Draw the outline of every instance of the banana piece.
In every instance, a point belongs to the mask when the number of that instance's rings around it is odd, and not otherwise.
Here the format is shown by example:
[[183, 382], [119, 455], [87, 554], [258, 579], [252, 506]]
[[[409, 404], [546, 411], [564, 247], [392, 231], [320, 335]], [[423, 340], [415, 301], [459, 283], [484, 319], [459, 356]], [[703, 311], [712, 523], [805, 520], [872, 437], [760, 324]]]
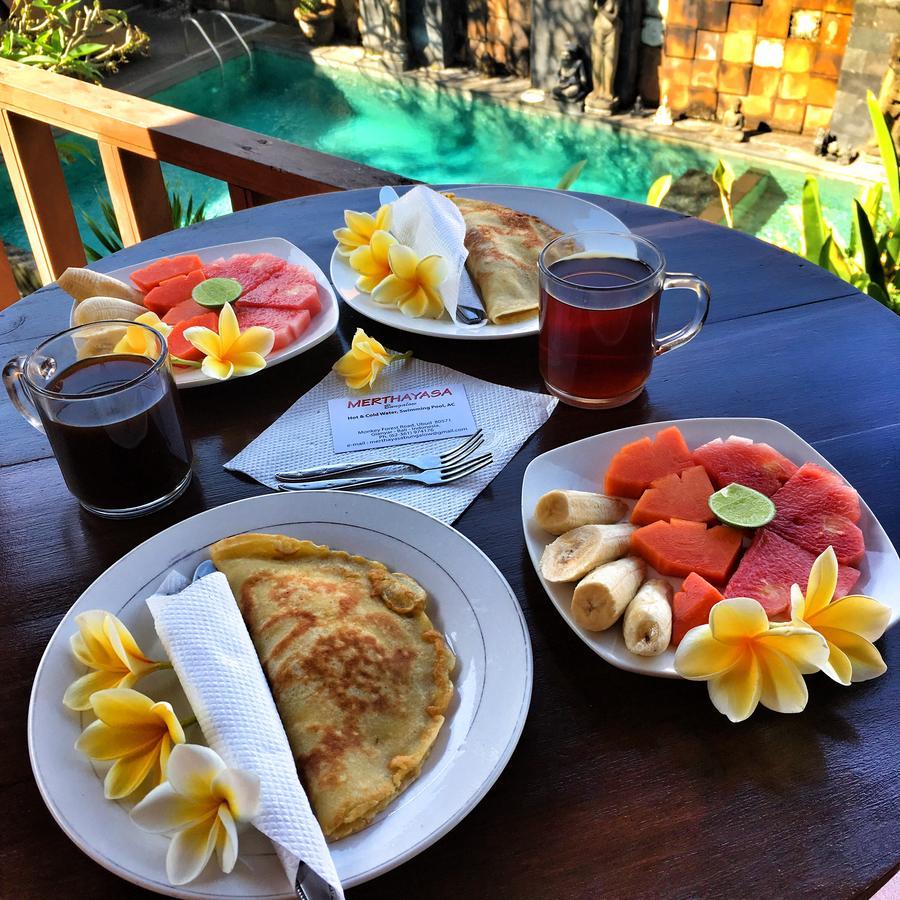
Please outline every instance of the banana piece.
[[114, 297], [105, 297], [97, 296], [84, 300], [75, 307], [72, 316], [72, 325], [80, 325], [109, 320], [124, 320], [133, 321], [139, 316], [148, 311], [145, 307], [127, 300]]
[[558, 535], [585, 524], [610, 524], [620, 521], [627, 511], [627, 506], [623, 501], [594, 493], [570, 490], [553, 490], [543, 495], [538, 502], [534, 514], [537, 524], [546, 531]]
[[648, 657], [657, 656], [666, 650], [671, 640], [672, 624], [672, 599], [673, 591], [671, 585], [663, 579], [650, 579], [643, 584], [626, 609], [623, 621], [623, 635], [627, 649], [636, 655]]
[[635, 556], [629, 556], [600, 566], [581, 579], [574, 590], [571, 609], [572, 615], [577, 624], [590, 631], [604, 631], [617, 621], [635, 596], [645, 576], [646, 566], [643, 560]]
[[68, 267], [58, 279], [58, 286], [70, 295], [78, 302], [94, 297], [120, 298], [140, 305], [143, 295], [134, 287], [108, 275], [85, 268]]
[[606, 525], [587, 524], [568, 531], [546, 546], [540, 561], [541, 572], [549, 582], [572, 582], [577, 581], [597, 566], [623, 556], [628, 550], [634, 526], [625, 523]]
[[94, 328], [90, 329], [88, 335], [76, 335], [75, 340], [78, 360], [112, 353], [115, 347], [126, 334], [128, 325], [111, 323], [107, 325], [99, 324]]

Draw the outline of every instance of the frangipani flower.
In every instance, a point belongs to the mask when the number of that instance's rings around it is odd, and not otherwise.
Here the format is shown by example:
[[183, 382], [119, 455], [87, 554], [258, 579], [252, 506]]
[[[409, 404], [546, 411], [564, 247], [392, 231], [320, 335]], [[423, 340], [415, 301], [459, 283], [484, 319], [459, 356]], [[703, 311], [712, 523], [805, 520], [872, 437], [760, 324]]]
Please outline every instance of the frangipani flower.
[[358, 390], [372, 385], [383, 368], [395, 361], [409, 357], [412, 352], [396, 353], [386, 350], [380, 342], [368, 336], [361, 328], [357, 328], [353, 338], [350, 350], [335, 363], [332, 370], [342, 377], [350, 388]]
[[151, 660], [144, 654], [127, 628], [114, 614], [101, 610], [91, 610], [78, 615], [75, 619], [79, 632], [70, 638], [70, 646], [75, 657], [92, 671], [82, 676], [72, 683], [64, 694], [63, 703], [72, 710], [86, 710], [91, 708], [91, 697], [94, 692], [112, 688], [130, 688], [142, 677], [158, 669], [171, 667], [168, 662]]
[[241, 770], [227, 768], [221, 758], [209, 748], [190, 744], [182, 744], [174, 748], [168, 762], [166, 782], [153, 789], [131, 812], [132, 818], [139, 827], [154, 833], [169, 833], [173, 835], [167, 852], [166, 865], [169, 882], [175, 885], [185, 884], [198, 876], [206, 866], [215, 849], [220, 867], [226, 874], [232, 871], [238, 855], [238, 840], [236, 823], [249, 820], [256, 814], [259, 802], [259, 779], [255, 774]]
[[820, 668], [832, 679], [844, 685], [871, 679], [883, 674], [887, 668], [879, 652], [872, 643], [884, 634], [890, 619], [890, 608], [871, 597], [853, 594], [833, 601], [838, 579], [838, 561], [831, 546], [816, 559], [811, 569], [805, 597], [798, 584], [792, 585], [791, 606], [793, 624], [804, 625], [815, 630], [826, 640], [829, 652], [828, 661]]
[[112, 689], [95, 692], [91, 698], [91, 706], [98, 719], [86, 727], [74, 746], [92, 759], [103, 761], [116, 760], [105, 776], [104, 792], [107, 799], [119, 799], [134, 793], [150, 776], [157, 785], [164, 780], [170, 753], [174, 745], [184, 743], [186, 735], [170, 703], [155, 702], [139, 692], [129, 689]]
[[372, 299], [378, 303], [399, 308], [402, 313], [409, 317], [439, 318], [445, 308], [438, 287], [447, 276], [447, 267], [442, 257], [435, 254], [419, 259], [412, 249], [401, 244], [394, 244], [388, 250], [388, 259], [392, 274], [383, 280], [372, 292]]
[[[119, 341], [113, 349], [114, 353], [141, 355], [151, 358], [156, 358], [160, 351], [159, 342], [152, 333], [143, 328], [132, 326], [128, 326], [125, 331], [125, 335]], [[155, 312], [147, 312], [138, 316], [134, 321], [151, 327], [167, 338], [172, 331], [172, 327], [161, 321]]]
[[360, 247], [368, 246], [375, 232], [379, 230], [389, 231], [391, 223], [391, 205], [382, 205], [375, 215], [348, 210], [344, 212], [346, 227], [334, 230], [333, 234], [338, 243], [337, 251], [340, 256], [349, 257], [352, 252]]
[[708, 624], [690, 629], [676, 650], [675, 670], [686, 679], [707, 681], [709, 695], [715, 707], [733, 722], [743, 721], [751, 715], [760, 702], [769, 709], [785, 713], [802, 711], [807, 703], [808, 693], [802, 673], [815, 671], [825, 665], [829, 651], [824, 639], [811, 628], [795, 623], [771, 626], [763, 608], [756, 600], [748, 598], [730, 598], [718, 602], [712, 607]]
[[209, 377], [220, 380], [252, 374], [264, 368], [266, 364], [265, 356], [271, 351], [274, 343], [274, 333], [272, 329], [261, 326], [251, 326], [242, 332], [231, 305], [226, 303], [219, 312], [218, 333], [202, 326], [195, 326], [185, 329], [184, 336], [191, 344], [205, 355], [200, 370]]
[[391, 269], [388, 257], [388, 253], [391, 247], [397, 243], [396, 238], [388, 232], [383, 230], [377, 230], [372, 236], [370, 243], [355, 250], [349, 256], [349, 265], [361, 275], [356, 282], [357, 289], [364, 292], [371, 293], [386, 278], [391, 275]]

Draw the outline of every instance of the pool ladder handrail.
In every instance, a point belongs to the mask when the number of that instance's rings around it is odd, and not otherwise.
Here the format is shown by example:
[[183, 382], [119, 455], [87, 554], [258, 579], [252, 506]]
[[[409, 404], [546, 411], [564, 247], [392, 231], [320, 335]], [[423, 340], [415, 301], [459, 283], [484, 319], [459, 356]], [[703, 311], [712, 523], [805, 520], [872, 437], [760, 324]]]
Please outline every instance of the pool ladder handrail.
[[[182, 23], [192, 23], [200, 33], [201, 36], [217, 59], [223, 84], [225, 83], [224, 70], [224, 64], [221, 55], [205, 30], [195, 16], [191, 15], [182, 16]], [[187, 29], [185, 29], [185, 43], [186, 49], [188, 48]]]
[[254, 61], [253, 54], [251, 49], [230, 17], [225, 11], [219, 10], [214, 10], [213, 13], [223, 19], [228, 25], [248, 56], [250, 68], [252, 74], [254, 70]]

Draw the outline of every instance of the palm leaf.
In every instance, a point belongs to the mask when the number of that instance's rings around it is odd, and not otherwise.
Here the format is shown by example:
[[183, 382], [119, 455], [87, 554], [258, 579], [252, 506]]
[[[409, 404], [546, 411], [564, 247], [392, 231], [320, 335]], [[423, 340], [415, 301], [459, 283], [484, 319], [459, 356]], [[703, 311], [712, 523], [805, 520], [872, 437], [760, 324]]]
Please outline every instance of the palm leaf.
[[866, 273], [873, 283], [877, 284], [883, 291], [887, 290], [885, 275], [877, 242], [866, 212], [858, 200], [854, 200], [854, 223], [858, 231], [863, 257], [863, 262]]
[[892, 208], [892, 216], [895, 221], [900, 219], [900, 173], [896, 153], [887, 123], [874, 94], [871, 90], [867, 90], [866, 99], [869, 112], [881, 156], [891, 198]]
[[587, 163], [587, 159], [582, 159], [569, 168], [562, 177], [556, 187], [557, 190], [568, 190], [580, 176]]
[[814, 177], [808, 176], [804, 183], [801, 195], [801, 201], [803, 236], [803, 256], [810, 261], [818, 263], [821, 256], [822, 247], [830, 234], [830, 230], [826, 224], [822, 212], [818, 183]]
[[673, 178], [671, 174], [665, 174], [654, 181], [648, 191], [645, 203], [651, 206], [659, 207], [667, 195], [673, 182]]
[[712, 179], [718, 188], [727, 226], [730, 228], [734, 228], [734, 215], [732, 199], [732, 191], [735, 180], [735, 175], [729, 164], [720, 158], [712, 174]]

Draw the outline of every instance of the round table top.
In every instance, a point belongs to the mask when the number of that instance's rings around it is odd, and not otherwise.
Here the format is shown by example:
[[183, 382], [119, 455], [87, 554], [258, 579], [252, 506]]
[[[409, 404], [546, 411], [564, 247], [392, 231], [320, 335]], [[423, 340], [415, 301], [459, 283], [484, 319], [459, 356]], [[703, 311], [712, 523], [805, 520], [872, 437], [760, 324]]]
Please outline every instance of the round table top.
[[[695, 417], [767, 417], [781, 421], [823, 453], [863, 495], [895, 543], [900, 536], [900, 396], [893, 373], [900, 351], [900, 318], [816, 266], [738, 232], [626, 201], [592, 197], [665, 251], [669, 270], [695, 272], [709, 283], [713, 299], [709, 320], [697, 340], [657, 360], [645, 394], [622, 409], [591, 413], [561, 405], [455, 524], [499, 566], [520, 599], [534, 646], [534, 693], [520, 745], [497, 783], [469, 816], [439, 842], [396, 870], [349, 892], [351, 897], [503, 897], [807, 895], [843, 897], [873, 892], [900, 863], [900, 681], [892, 671], [874, 682], [844, 688], [820, 676], [802, 715], [780, 715], [761, 709], [742, 725], [732, 725], [709, 704], [703, 684], [638, 677], [608, 666], [581, 642], [551, 606], [526, 556], [519, 515], [520, 486], [527, 462], [546, 450], [597, 433], [646, 422]], [[0, 705], [5, 735], [0, 750], [8, 820], [2, 841], [0, 896], [142, 896], [81, 854], [57, 828], [38, 795], [26, 752], [26, 714], [30, 687], [43, 648], [64, 612], [103, 570], [139, 543], [171, 524], [221, 503], [266, 492], [266, 487], [226, 471], [222, 466], [325, 375], [360, 325], [392, 347], [500, 384], [540, 392], [536, 337], [495, 344], [443, 341], [376, 326], [343, 305], [338, 333], [312, 351], [249, 378], [181, 393], [194, 449], [196, 476], [187, 494], [161, 513], [129, 522], [108, 522], [84, 513], [66, 490], [45, 438], [20, 419], [9, 402], [0, 403], [0, 569], [3, 651], [0, 655]], [[281, 235], [309, 253], [326, 272], [343, 209], [375, 209], [377, 190], [315, 196], [259, 207], [155, 238], [101, 261], [101, 270], [213, 244]], [[51, 286], [0, 313], [0, 356], [5, 360], [68, 325], [69, 300]], [[889, 669], [900, 665], [900, 628], [878, 643]], [[661, 324], [685, 315], [673, 298]]]

